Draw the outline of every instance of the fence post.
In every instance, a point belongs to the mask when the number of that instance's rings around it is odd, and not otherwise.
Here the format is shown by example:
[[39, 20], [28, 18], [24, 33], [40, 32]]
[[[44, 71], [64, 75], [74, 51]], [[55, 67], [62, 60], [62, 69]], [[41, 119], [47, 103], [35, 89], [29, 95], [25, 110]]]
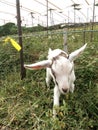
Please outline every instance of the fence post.
[[21, 74], [21, 79], [23, 79], [26, 75], [26, 71], [24, 67], [23, 53], [23, 49], [22, 40], [22, 33], [21, 24], [20, 11], [20, 4], [19, 0], [16, 0], [16, 5], [17, 15], [17, 19], [18, 33], [19, 39], [19, 43], [22, 49], [21, 48], [20, 55], [20, 61], [21, 67], [21, 71], [20, 76]]
[[85, 45], [85, 35], [86, 31], [85, 33], [86, 28], [86, 24], [84, 25], [83, 36], [83, 42]]
[[48, 0], [46, 1], [47, 3], [47, 11], [46, 9], [47, 13], [47, 38], [48, 36]]
[[68, 53], [67, 42], [67, 29], [65, 27], [63, 35], [64, 41], [63, 46], [64, 44], [64, 50], [67, 54]]
[[91, 34], [91, 43], [93, 40], [93, 35], [94, 23], [95, 11], [95, 0], [94, 0], [93, 7], [93, 18], [91, 24], [91, 31], [92, 29]]

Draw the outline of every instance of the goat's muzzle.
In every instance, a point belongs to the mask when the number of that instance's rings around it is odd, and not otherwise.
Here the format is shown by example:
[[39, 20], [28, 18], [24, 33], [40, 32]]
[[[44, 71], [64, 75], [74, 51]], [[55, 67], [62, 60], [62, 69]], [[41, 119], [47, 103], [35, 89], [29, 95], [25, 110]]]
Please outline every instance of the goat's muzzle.
[[68, 89], [66, 88], [62, 88], [62, 91], [65, 93], [69, 92], [68, 91]]

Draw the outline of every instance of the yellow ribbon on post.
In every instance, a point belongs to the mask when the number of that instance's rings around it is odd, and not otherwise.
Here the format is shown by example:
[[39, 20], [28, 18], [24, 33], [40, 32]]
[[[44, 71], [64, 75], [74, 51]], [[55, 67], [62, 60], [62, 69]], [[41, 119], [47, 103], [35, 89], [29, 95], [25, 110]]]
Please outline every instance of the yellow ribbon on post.
[[7, 37], [4, 41], [6, 42], [4, 43], [9, 42], [14, 46], [14, 48], [18, 51], [22, 50], [21, 49], [21, 47], [16, 41], [9, 37]]

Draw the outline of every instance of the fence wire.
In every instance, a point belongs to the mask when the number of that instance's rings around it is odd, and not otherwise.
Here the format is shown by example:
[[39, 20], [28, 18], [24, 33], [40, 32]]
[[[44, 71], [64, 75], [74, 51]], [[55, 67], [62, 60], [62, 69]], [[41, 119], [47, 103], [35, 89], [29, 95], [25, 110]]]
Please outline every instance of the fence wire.
[[[54, 49], [59, 48], [64, 49], [64, 34], [68, 35], [67, 36], [67, 40], [68, 48], [69, 52], [73, 51], [73, 50], [78, 48], [84, 44], [86, 43], [91, 44], [96, 44], [96, 49], [98, 46], [97, 47], [98, 37], [98, 30], [74, 30], [69, 30], [65, 31], [60, 29], [58, 30], [48, 31], [48, 37], [47, 35], [47, 31], [38, 32], [36, 33], [34, 32], [26, 34], [23, 33], [22, 37], [21, 35], [23, 42], [23, 46], [24, 56], [25, 58], [28, 54], [30, 57], [30, 59], [26, 58], [26, 62], [31, 62], [32, 60], [33, 59], [34, 61], [38, 59], [40, 58], [40, 55], [42, 55], [44, 51], [45, 52], [44, 59], [46, 54], [47, 56], [47, 52], [49, 48], [53, 48]], [[1, 63], [2, 67], [5, 63], [9, 62], [10, 58], [14, 58], [13, 63], [16, 58], [17, 60], [18, 64], [20, 60], [19, 53], [8, 43], [9, 44], [4, 44], [4, 39], [7, 37], [2, 37], [0, 38], [1, 48], [0, 55], [5, 58], [2, 58]], [[18, 42], [18, 37], [17, 35], [13, 35], [10, 37], [14, 39]], [[93, 40], [91, 43], [91, 34], [93, 31]], [[36, 54], [36, 50], [40, 49], [38, 50], [40, 50], [39, 54]], [[34, 60], [33, 55], [34, 57], [34, 53], [36, 55], [35, 57], [36, 59]], [[3, 72], [5, 69], [7, 72], [6, 68], [3, 68]], [[12, 70], [9, 67], [8, 71]], [[5, 49], [5, 54], [4, 52]], [[8, 56], [9, 58], [6, 57]], [[10, 66], [9, 64], [8, 66]]]
[[[67, 32], [60, 30], [56, 30], [54, 31], [49, 31], [48, 34], [48, 38], [47, 36], [47, 32], [43, 31], [44, 32], [25, 34], [24, 33], [22, 37], [23, 41], [24, 62], [27, 63], [33, 63], [47, 58], [48, 49], [50, 48], [54, 49], [59, 48], [64, 49], [64, 34], [68, 35], [67, 36], [67, 39], [68, 51], [71, 52], [76, 49], [80, 47], [85, 43], [89, 43], [87, 44], [90, 45], [91, 49], [91, 53], [90, 56], [89, 55], [87, 51], [86, 58], [91, 56], [90, 61], [91, 59], [91, 62], [85, 59], [80, 59], [81, 60], [80, 62], [84, 64], [84, 60], [85, 60], [85, 64], [87, 61], [88, 68], [91, 69], [95, 68], [96, 74], [98, 69], [97, 65], [98, 61], [97, 55], [98, 55], [97, 51], [98, 47], [98, 30], [78, 30], [72, 31], [74, 30], [69, 31], [69, 29]], [[1, 56], [0, 63], [0, 79], [4, 79], [7, 78], [7, 75], [12, 73], [13, 72], [15, 73], [20, 71], [20, 57], [19, 52], [12, 47], [10, 43], [4, 45], [4, 39], [7, 37], [1, 37], [0, 40], [0, 58]], [[18, 41], [18, 36], [16, 35], [12, 35], [11, 37]], [[91, 42], [91, 32], [93, 32], [93, 42]], [[82, 67], [83, 70], [86, 66]], [[96, 90], [95, 94], [97, 94], [98, 93]], [[77, 61], [77, 65], [78, 67], [78, 63]], [[90, 70], [91, 72], [94, 70]], [[97, 81], [96, 79], [96, 83], [97, 85]], [[93, 66], [92, 67], [92, 68], [89, 67]]]

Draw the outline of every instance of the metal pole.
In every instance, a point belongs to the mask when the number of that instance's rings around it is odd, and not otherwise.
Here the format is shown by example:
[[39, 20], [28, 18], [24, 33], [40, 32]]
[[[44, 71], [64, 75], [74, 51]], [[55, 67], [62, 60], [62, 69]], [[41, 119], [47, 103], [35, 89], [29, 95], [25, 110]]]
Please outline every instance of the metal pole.
[[48, 35], [48, 0], [47, 1], [47, 37]]
[[75, 16], [76, 18], [75, 12], [76, 14], [75, 9], [75, 4], [74, 7], [74, 28], [75, 26]]
[[49, 9], [50, 13], [50, 25], [53, 26], [54, 24], [53, 15], [52, 11], [55, 10], [51, 8]]
[[19, 39], [19, 43], [22, 49], [21, 48], [20, 55], [20, 61], [21, 67], [21, 71], [20, 76], [21, 74], [21, 79], [23, 79], [26, 75], [26, 71], [24, 67], [23, 53], [23, 49], [22, 40], [22, 33], [21, 24], [20, 11], [20, 4], [19, 0], [16, 0], [16, 5], [17, 15], [17, 19], [18, 33]]
[[68, 30], [69, 28], [69, 17], [70, 13], [69, 15], [69, 9], [68, 12]]
[[33, 15], [34, 13], [33, 12], [29, 13], [31, 14], [32, 22], [32, 28], [33, 26], [33, 22], [34, 16]]
[[[95, 12], [95, 0], [94, 0], [93, 7], [93, 16], [92, 23], [91, 30], [93, 30], [94, 22]], [[93, 35], [93, 31], [91, 33], [91, 41], [92, 43]]]
[[64, 41], [63, 46], [64, 44], [64, 50], [67, 54], [68, 53], [67, 42], [67, 30], [68, 29], [64, 28], [64, 34], [63, 35]]

